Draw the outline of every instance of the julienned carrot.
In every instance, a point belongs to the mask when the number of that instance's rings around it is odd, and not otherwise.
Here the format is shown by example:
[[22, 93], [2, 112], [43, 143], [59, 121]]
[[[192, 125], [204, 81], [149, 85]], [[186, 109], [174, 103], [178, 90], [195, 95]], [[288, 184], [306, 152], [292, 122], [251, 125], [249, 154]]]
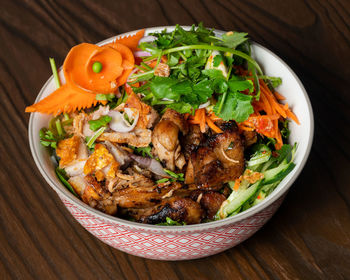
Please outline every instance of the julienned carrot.
[[[150, 68], [154, 68], [156, 67], [158, 62], [156, 58], [155, 60], [150, 61], [148, 64], [148, 66], [152, 67]], [[166, 56], [163, 55], [161, 58], [162, 63], [167, 63], [167, 61], [168, 61]]]
[[215, 125], [213, 121], [219, 120], [222, 118], [216, 117], [214, 113], [210, 113], [209, 115], [206, 114], [206, 110], [203, 108], [201, 109], [197, 109], [195, 112], [194, 116], [188, 115], [187, 117], [190, 124], [198, 124], [200, 127], [201, 132], [203, 133], [205, 132], [206, 124], [215, 132], [217, 133], [221, 133], [223, 132], [220, 128]]
[[234, 184], [233, 188], [236, 192], [239, 188], [242, 180], [242, 176], [241, 176], [235, 180], [235, 184]]
[[133, 51], [136, 51], [140, 40], [144, 35], [145, 31], [145, 29], [142, 29], [135, 34], [130, 36], [116, 38], [115, 41], [106, 45], [110, 45], [114, 43], [120, 43], [126, 46]]
[[274, 94], [276, 98], [276, 99], [282, 101], [280, 100], [285, 100], [286, 98], [282, 95], [276, 91], [275, 90]]
[[211, 117], [206, 116], [206, 122], [211, 129], [217, 133], [221, 133], [223, 132], [220, 128], [216, 126], [210, 118]]

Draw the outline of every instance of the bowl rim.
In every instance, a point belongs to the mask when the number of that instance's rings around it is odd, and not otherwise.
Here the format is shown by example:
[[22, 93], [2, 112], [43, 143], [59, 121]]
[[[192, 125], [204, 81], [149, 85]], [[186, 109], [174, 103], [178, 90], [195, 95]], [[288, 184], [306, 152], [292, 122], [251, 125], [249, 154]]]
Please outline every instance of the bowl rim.
[[[28, 133], [30, 149], [35, 163], [41, 174], [49, 185], [54, 189], [61, 199], [64, 198], [81, 210], [109, 223], [144, 231], [150, 231], [154, 230], [158, 233], [172, 233], [200, 231], [204, 231], [216, 228], [230, 225], [248, 218], [270, 206], [287, 192], [300, 174], [308, 159], [313, 141], [314, 133], [314, 119], [313, 112], [310, 100], [304, 87], [300, 80], [293, 70], [277, 55], [265, 47], [257, 43], [252, 41], [253, 44], [267, 52], [278, 60], [282, 64], [286, 67], [296, 81], [302, 92], [306, 101], [308, 110], [308, 117], [310, 121], [310, 127], [307, 145], [304, 155], [294, 174], [290, 179], [278, 192], [273, 192], [265, 199], [260, 203], [232, 217], [206, 223], [170, 227], [155, 225], [144, 224], [131, 221], [109, 215], [91, 207], [76, 197], [65, 188], [56, 184], [45, 171], [44, 167], [39, 160], [39, 153], [35, 146], [33, 133], [34, 117], [36, 113], [31, 113], [28, 128]], [[135, 34], [139, 29], [114, 36], [97, 43], [97, 45], [103, 45], [117, 38]], [[175, 26], [159, 26], [157, 27], [145, 28], [145, 35], [154, 32], [166, 29], [170, 30], [175, 28]], [[49, 83], [53, 80], [53, 76], [51, 76], [42, 87], [34, 102], [39, 101]], [[214, 29], [217, 34], [223, 34], [225, 31]], [[189, 30], [192, 26], [180, 26]]]

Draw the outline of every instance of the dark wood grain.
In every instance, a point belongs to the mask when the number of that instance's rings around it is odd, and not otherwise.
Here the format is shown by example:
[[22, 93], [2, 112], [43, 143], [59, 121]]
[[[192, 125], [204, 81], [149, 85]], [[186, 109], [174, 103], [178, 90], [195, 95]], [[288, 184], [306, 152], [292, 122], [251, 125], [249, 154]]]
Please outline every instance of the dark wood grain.
[[[264, 0], [235, 1], [231, 0], [211, 1], [207, 0], [175, 1], [168, 0], [114, 1], [2, 1], [0, 11], [0, 132], [0, 178], [1, 182], [0, 201], [0, 279], [15, 279], [350, 279], [350, 132], [349, 128], [350, 86], [350, 2], [345, 0], [280, 1]], [[311, 99], [315, 115], [315, 139], [309, 161], [278, 212], [267, 225], [251, 238], [237, 247], [212, 257], [193, 261], [171, 262], [152, 261], [125, 254], [102, 243], [82, 228], [70, 215], [54, 192], [46, 183], [39, 173], [29, 151], [27, 133], [28, 115], [23, 113], [25, 107], [33, 102], [41, 87], [50, 75], [48, 56], [55, 56], [57, 64], [61, 64], [68, 50], [79, 42], [96, 42], [120, 33], [144, 27], [179, 24], [188, 25], [201, 21], [207, 26], [225, 30], [239, 30], [248, 32], [252, 39], [269, 48], [285, 60], [296, 72], [304, 84]]]

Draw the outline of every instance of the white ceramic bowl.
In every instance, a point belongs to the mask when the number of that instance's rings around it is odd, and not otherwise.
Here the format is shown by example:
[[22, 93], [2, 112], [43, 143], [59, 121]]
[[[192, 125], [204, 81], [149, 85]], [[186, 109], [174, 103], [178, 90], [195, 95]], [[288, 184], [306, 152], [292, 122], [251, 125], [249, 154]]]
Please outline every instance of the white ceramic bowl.
[[[290, 122], [291, 133], [290, 138], [291, 143], [298, 142], [298, 147], [295, 157], [295, 168], [263, 202], [233, 217], [209, 223], [174, 227], [157, 226], [137, 223], [125, 220], [105, 214], [88, 206], [69, 192], [56, 177], [53, 164], [45, 148], [39, 142], [39, 129], [47, 126], [50, 116], [38, 113], [31, 113], [29, 124], [29, 136], [30, 146], [34, 160], [42, 175], [48, 183], [57, 193], [67, 208], [82, 226], [102, 241], [119, 250], [135, 255], [147, 258], [163, 260], [179, 260], [200, 258], [218, 253], [234, 246], [248, 238], [267, 222], [275, 212], [283, 200], [287, 192], [302, 170], [307, 160], [311, 148], [313, 135], [314, 123], [311, 105], [305, 89], [296, 75], [282, 60], [269, 50], [257, 44], [253, 44], [252, 48], [253, 54], [262, 67], [266, 75], [281, 77], [283, 82], [278, 91], [284, 95], [289, 105], [300, 120], [301, 125]], [[39, 101], [54, 91], [55, 87], [53, 76], [45, 84], [38, 95], [35, 102]], [[146, 34], [164, 29], [173, 30], [174, 27], [156, 27], [146, 29]], [[111, 42], [115, 37], [99, 43], [101, 45]], [[119, 36], [131, 35], [137, 31], [133, 31]], [[215, 31], [220, 35], [223, 31]]]

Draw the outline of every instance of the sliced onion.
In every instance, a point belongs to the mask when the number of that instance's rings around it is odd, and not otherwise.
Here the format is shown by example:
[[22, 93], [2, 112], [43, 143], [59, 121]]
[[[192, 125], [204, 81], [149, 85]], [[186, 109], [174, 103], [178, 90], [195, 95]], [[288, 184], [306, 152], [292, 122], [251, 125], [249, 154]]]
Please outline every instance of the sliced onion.
[[210, 101], [206, 101], [208, 102], [201, 104], [198, 108], [200, 109], [208, 107], [210, 105]]
[[134, 54], [135, 57], [144, 57], [151, 56], [151, 54], [149, 52], [145, 51], [135, 51]]
[[231, 162], [234, 163], [239, 163], [239, 161], [233, 159], [229, 157], [228, 157], [223, 148], [221, 150], [223, 155], [225, 158], [226, 159]]
[[164, 170], [161, 164], [156, 160], [151, 158], [141, 157], [143, 156], [138, 156], [134, 154], [130, 154], [130, 157], [138, 163], [142, 168], [146, 168], [148, 169], [155, 174], [160, 176], [169, 178], [169, 176]]
[[147, 42], [151, 42], [157, 39], [156, 38], [155, 36], [144, 36], [144, 37], [140, 39], [139, 43]]
[[112, 130], [118, 132], [128, 132], [132, 131], [135, 127], [138, 121], [139, 116], [139, 112], [137, 110], [137, 112], [136, 116], [135, 116], [132, 124], [129, 124], [125, 119], [122, 113], [114, 110], [108, 113], [109, 116], [113, 118], [109, 124], [109, 125]]

